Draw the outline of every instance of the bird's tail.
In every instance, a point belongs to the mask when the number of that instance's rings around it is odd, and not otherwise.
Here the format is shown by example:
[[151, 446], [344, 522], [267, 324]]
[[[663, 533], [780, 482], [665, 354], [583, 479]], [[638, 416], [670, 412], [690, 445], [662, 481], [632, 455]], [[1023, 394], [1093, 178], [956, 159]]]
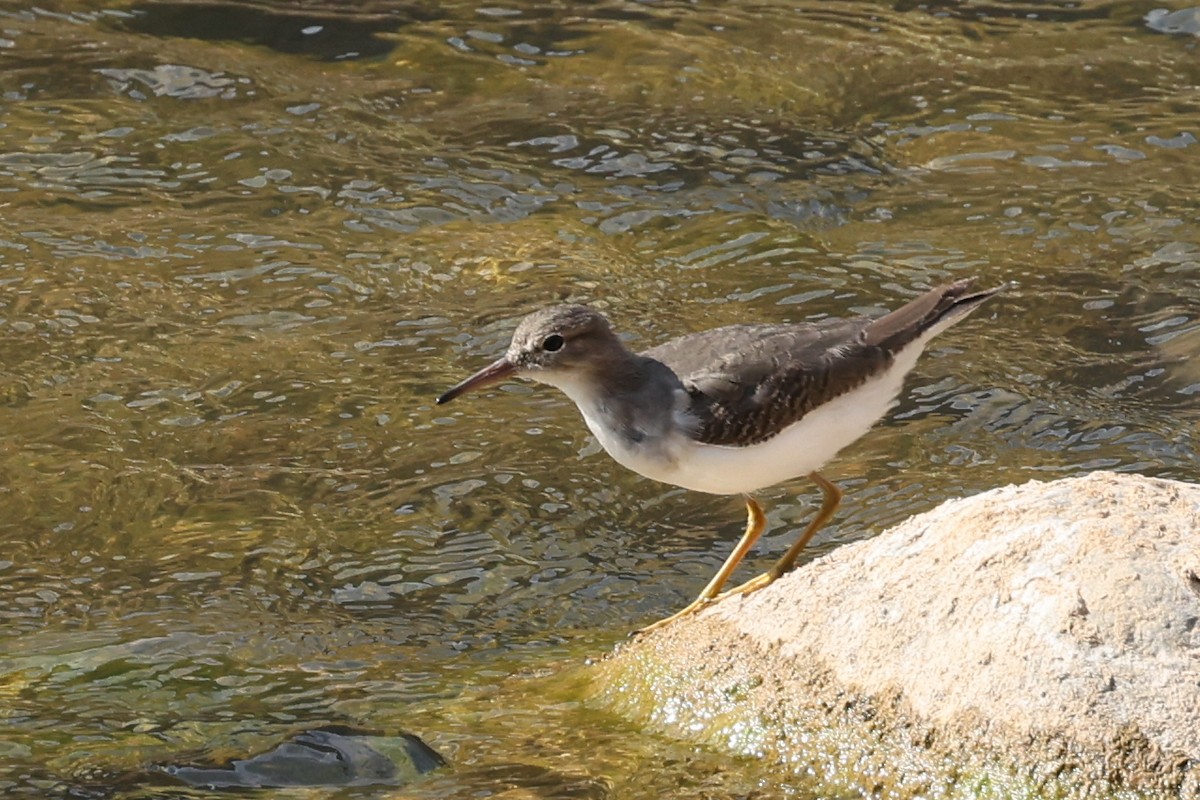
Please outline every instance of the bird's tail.
[[902, 307], [872, 322], [865, 331], [867, 344], [879, 346], [887, 350], [897, 350], [919, 338], [927, 340], [964, 318], [993, 296], [1007, 288], [1008, 284], [981, 291], [970, 291], [975, 279], [969, 278], [940, 286], [913, 300]]

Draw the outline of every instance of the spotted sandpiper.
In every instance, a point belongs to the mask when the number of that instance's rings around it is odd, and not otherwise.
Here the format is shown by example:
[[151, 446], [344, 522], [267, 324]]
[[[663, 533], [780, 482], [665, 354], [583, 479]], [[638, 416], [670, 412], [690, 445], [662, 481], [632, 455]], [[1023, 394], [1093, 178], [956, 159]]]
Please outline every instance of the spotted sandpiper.
[[765, 529], [765, 515], [751, 493], [806, 474], [823, 490], [822, 506], [797, 540], [768, 571], [724, 594], [742, 594], [764, 587], [792, 569], [801, 551], [837, 509], [843, 493], [817, 471], [845, 447], [862, 437], [892, 406], [906, 376], [931, 338], [972, 312], [1003, 287], [973, 292], [971, 278], [936, 287], [885, 316], [822, 320], [814, 323], [734, 325], [681, 336], [638, 354], [628, 349], [601, 313], [583, 305], [557, 305], [530, 314], [519, 323], [505, 355], [436, 398], [441, 405], [465, 393], [515, 376], [557, 386], [578, 406], [589, 429], [612, 458], [629, 469], [654, 480], [702, 492], [745, 496], [747, 527], [736, 547], [696, 600], [681, 611], [642, 630], [657, 628], [718, 599], [728, 578]]

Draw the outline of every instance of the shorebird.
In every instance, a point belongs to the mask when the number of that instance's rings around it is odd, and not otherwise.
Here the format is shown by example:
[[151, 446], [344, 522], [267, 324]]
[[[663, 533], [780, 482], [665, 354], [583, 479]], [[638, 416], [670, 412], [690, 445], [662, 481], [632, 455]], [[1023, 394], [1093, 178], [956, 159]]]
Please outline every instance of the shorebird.
[[[620, 464], [648, 478], [687, 489], [721, 495], [744, 495], [747, 512], [746, 531], [721, 567], [692, 604], [641, 631], [655, 629], [723, 597], [761, 589], [792, 569], [802, 550], [835, 513], [843, 492], [818, 472], [838, 452], [864, 435], [893, 406], [905, 379], [930, 339], [972, 312], [1004, 287], [972, 292], [973, 278], [939, 286], [884, 316], [825, 320], [809, 323], [734, 325], [681, 336], [640, 353], [629, 350], [600, 312], [584, 305], [558, 305], [531, 313], [518, 324], [506, 354], [437, 397], [438, 404], [514, 376], [556, 386], [574, 402], [603, 449]], [[821, 507], [793, 545], [764, 573], [722, 594], [726, 582], [766, 527], [765, 515], [753, 495], [761, 489], [802, 476], [808, 476], [824, 492]]]

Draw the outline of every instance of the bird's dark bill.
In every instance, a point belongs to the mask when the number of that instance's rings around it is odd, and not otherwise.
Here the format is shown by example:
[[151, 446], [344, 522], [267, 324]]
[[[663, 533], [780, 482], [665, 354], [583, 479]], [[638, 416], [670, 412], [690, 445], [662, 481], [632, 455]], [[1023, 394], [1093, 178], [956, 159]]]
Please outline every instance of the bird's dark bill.
[[490, 365], [470, 376], [447, 391], [437, 398], [437, 404], [444, 404], [467, 392], [499, 382], [513, 375], [516, 370], [515, 366], [505, 358], [502, 357]]

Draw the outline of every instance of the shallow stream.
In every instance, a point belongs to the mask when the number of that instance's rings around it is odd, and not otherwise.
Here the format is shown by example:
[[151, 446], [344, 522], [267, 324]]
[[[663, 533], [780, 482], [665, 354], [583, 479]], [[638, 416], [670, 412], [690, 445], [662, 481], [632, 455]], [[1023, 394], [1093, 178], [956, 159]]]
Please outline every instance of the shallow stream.
[[[1163, 10], [1154, 2], [442, 2], [115, 2], [108, 0], [0, 2], [0, 795], [136, 796], [146, 791], [116, 776], [197, 751], [237, 754], [270, 748], [292, 729], [338, 723], [419, 734], [452, 763], [408, 788], [343, 788], [342, 797], [731, 798], [807, 797], [782, 768], [664, 740], [581, 703], [579, 667], [696, 595], [742, 529], [740, 502], [644, 482], [598, 452], [569, 401], [552, 390], [515, 384], [438, 409], [435, 395], [498, 354], [523, 313], [562, 299], [599, 305], [638, 347], [720, 324], [882, 312], [934, 284], [966, 275], [1017, 286], [933, 344], [890, 418], [826, 469], [848, 496], [812, 552], [864, 538], [942, 501], [1010, 483], [1109, 469], [1197, 481], [1200, 377], [1200, 57], [1200, 10]], [[804, 482], [764, 494], [772, 527], [745, 569], [761, 568], [793, 538], [818, 497]]]

